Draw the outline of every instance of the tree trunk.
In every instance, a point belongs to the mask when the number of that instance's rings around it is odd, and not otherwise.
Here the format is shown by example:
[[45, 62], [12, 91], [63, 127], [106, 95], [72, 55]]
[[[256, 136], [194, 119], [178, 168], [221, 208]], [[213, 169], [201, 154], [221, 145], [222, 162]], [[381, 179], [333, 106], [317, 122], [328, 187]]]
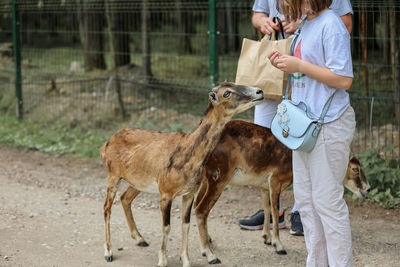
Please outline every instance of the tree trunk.
[[150, 29], [150, 17], [149, 8], [147, 0], [143, 0], [142, 3], [142, 61], [143, 73], [148, 83], [150, 81], [152, 76], [151, 69], [151, 49], [149, 33]]
[[88, 6], [94, 3], [97, 5], [101, 4], [101, 2], [92, 0], [76, 0], [78, 5], [78, 16], [80, 37], [84, 52], [84, 64], [85, 70], [89, 71], [93, 69], [105, 69], [106, 66], [104, 58], [103, 43], [103, 38], [104, 10], [98, 7], [94, 9]]
[[227, 53], [239, 50], [240, 44], [240, 39], [238, 33], [238, 19], [236, 14], [233, 10], [230, 2], [226, 2], [226, 8], [219, 10], [218, 15], [218, 27], [222, 34], [218, 37], [220, 41], [219, 42], [220, 53]]
[[387, 8], [381, 8], [380, 11], [380, 23], [382, 26], [380, 27], [383, 27], [382, 34], [382, 48], [383, 64], [388, 64], [390, 60], [389, 46], [389, 41], [388, 43], [389, 37], [389, 33], [388, 35], [389, 30], [388, 15], [387, 11], [388, 12]]
[[226, 11], [227, 10], [223, 9], [216, 8], [216, 16], [218, 32], [219, 30], [222, 34], [217, 35], [218, 49], [218, 53], [224, 54], [228, 51], [228, 47], [227, 32], [228, 32], [226, 23], [227, 23], [226, 15]]
[[194, 33], [194, 29], [193, 16], [189, 10], [183, 10], [182, 0], [177, 0], [176, 3], [176, 16], [178, 28], [181, 35], [179, 45], [179, 50], [184, 52], [187, 53], [191, 53], [193, 52], [193, 48], [191, 42], [190, 34]]
[[226, 15], [228, 30], [228, 52], [238, 51], [238, 50], [240, 46], [240, 42], [238, 32], [238, 23], [239, 19], [236, 12], [234, 12], [231, 6], [231, 2], [227, 2], [227, 6], [226, 11], [227, 17]]
[[105, 0], [106, 8], [106, 14], [108, 27], [109, 31], [110, 45], [112, 55], [114, 62], [114, 67], [117, 67], [129, 64], [130, 62], [130, 49], [129, 44], [130, 40], [128, 30], [129, 32], [129, 27], [127, 19], [126, 13], [116, 11], [117, 7], [115, 6], [116, 2], [115, 0]]
[[28, 13], [33, 11], [20, 10], [20, 28], [21, 28], [20, 32], [21, 44], [30, 46], [34, 45], [35, 37], [34, 29], [38, 28], [37, 22], [37, 18], [30, 13]]
[[[114, 65], [113, 66], [115, 75], [116, 93], [117, 91], [118, 101], [123, 119], [125, 119], [127, 116], [124, 105], [122, 94], [120, 81], [118, 73], [118, 66], [123, 66], [121, 65], [129, 64], [130, 60], [129, 55], [129, 48], [128, 46], [128, 62], [124, 64], [121, 61], [123, 58], [119, 52], [116, 47], [120, 44], [116, 39], [120, 39], [116, 35], [114, 31], [118, 29], [113, 28], [114, 22], [113, 18], [118, 16], [111, 10], [116, 7], [111, 4], [112, 0], [105, 0], [106, 13], [106, 17], [108, 26], [108, 31], [110, 47], [111, 54], [114, 61]], [[128, 37], [128, 45], [129, 46], [129, 39]]]

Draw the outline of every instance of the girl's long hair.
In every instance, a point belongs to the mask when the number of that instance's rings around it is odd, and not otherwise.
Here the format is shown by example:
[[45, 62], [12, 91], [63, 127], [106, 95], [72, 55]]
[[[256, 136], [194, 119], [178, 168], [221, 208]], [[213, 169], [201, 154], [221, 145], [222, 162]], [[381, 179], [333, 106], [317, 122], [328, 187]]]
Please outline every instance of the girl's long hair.
[[[302, 15], [301, 4], [303, 0], [278, 0], [277, 3], [277, 9], [282, 13], [283, 13], [288, 21], [295, 21], [302, 18]], [[332, 4], [332, 0], [304, 0], [308, 4], [310, 8], [311, 14], [315, 14], [327, 8]]]

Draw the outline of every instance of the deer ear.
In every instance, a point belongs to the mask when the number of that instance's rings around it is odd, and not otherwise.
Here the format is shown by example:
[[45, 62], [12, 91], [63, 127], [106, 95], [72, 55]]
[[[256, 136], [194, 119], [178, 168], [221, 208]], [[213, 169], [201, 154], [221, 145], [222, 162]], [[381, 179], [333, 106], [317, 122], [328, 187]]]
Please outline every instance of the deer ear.
[[215, 105], [218, 105], [219, 103], [218, 96], [213, 92], [209, 92], [209, 98], [211, 102]]
[[349, 160], [353, 159], [354, 157], [354, 155], [351, 151], [349, 154]]

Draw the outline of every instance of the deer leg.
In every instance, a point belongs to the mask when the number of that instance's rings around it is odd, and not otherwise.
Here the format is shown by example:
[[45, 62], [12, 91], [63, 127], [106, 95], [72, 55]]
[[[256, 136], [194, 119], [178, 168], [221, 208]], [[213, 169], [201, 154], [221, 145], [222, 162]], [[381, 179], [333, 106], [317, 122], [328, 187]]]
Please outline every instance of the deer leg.
[[[197, 194], [197, 196], [194, 203], [194, 207], [195, 209], [202, 203], [203, 199], [206, 195], [208, 188], [208, 183], [205, 179], [204, 182], [202, 182], [199, 190]], [[207, 220], [205, 220], [204, 223], [206, 229], [208, 229], [207, 226]], [[208, 235], [209, 242], [212, 243], [212, 238]], [[205, 256], [204, 254], [203, 256]]]
[[203, 191], [199, 191], [199, 194], [197, 195], [196, 202], [197, 205], [195, 209], [195, 213], [199, 232], [201, 245], [201, 251], [202, 255], [207, 257], [208, 264], [217, 264], [222, 263], [212, 251], [210, 244], [211, 240], [208, 233], [207, 220], [209, 213], [216, 202], [219, 198], [226, 184], [212, 186], [208, 185], [208, 189]]
[[282, 255], [287, 254], [287, 253], [279, 238], [279, 206], [279, 198], [281, 190], [281, 185], [277, 183], [273, 183], [272, 185], [270, 182], [270, 188], [271, 210], [273, 223], [272, 240], [272, 244], [275, 248], [277, 253]]
[[106, 242], [104, 247], [105, 249], [105, 260], [110, 263], [113, 259], [110, 240], [110, 221], [111, 209], [116, 193], [118, 189], [120, 178], [117, 178], [109, 176], [108, 180], [107, 193], [106, 200], [104, 206], [104, 212], [105, 228]]
[[[205, 177], [204, 179], [203, 177], [203, 182], [201, 183], [200, 188], [198, 191], [197, 196], [194, 202], [194, 207], [195, 211], [197, 211], [197, 207], [203, 202], [203, 200], [206, 196], [206, 195], [208, 188], [208, 182]], [[207, 230], [207, 220], [205, 220], [204, 223]], [[209, 241], [210, 242], [212, 242], [212, 240], [210, 236], [208, 236]], [[202, 255], [205, 256], [205, 254]], [[208, 235], [208, 233], [206, 234]]]
[[188, 236], [190, 225], [190, 221], [192, 205], [193, 205], [194, 195], [192, 194], [188, 194], [190, 195], [184, 195], [182, 198], [182, 243], [180, 256], [184, 267], [190, 267], [190, 262], [188, 254]]
[[172, 198], [166, 195], [161, 195], [160, 202], [160, 207], [162, 215], [162, 227], [163, 235], [161, 244], [161, 248], [159, 252], [159, 259], [158, 266], [161, 267], [166, 267], [167, 265], [167, 259], [166, 252], [168, 237], [168, 235], [170, 231], [170, 215], [172, 203]]
[[263, 239], [265, 244], [270, 245], [272, 244], [271, 238], [270, 227], [270, 212], [271, 214], [270, 198], [269, 191], [264, 189], [260, 189], [261, 193], [262, 201], [264, 212], [264, 224], [262, 234]]
[[137, 241], [137, 245], [142, 247], [146, 247], [149, 245], [148, 244], [141, 235], [137, 229], [136, 224], [134, 220], [131, 208], [132, 201], [135, 199], [140, 192], [141, 191], [137, 190], [131, 186], [129, 186], [126, 190], [120, 197], [121, 203], [124, 210], [125, 216], [130, 230], [131, 236], [131, 237]]

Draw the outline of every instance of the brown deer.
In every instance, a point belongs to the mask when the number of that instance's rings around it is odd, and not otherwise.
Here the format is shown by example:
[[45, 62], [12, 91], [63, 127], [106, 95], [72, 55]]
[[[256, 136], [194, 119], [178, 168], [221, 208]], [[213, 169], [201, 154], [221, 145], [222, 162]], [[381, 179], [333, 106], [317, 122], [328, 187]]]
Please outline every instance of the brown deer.
[[139, 246], [148, 246], [146, 242], [137, 230], [130, 206], [134, 198], [141, 192], [160, 194], [160, 206], [162, 217], [163, 234], [159, 256], [158, 266], [167, 266], [166, 250], [168, 237], [170, 230], [170, 212], [173, 199], [178, 196], [182, 196], [182, 234], [181, 259], [185, 267], [190, 265], [188, 254], [188, 234], [190, 222], [190, 216], [194, 195], [200, 185], [206, 160], [217, 144], [219, 140], [225, 125], [235, 114], [247, 110], [263, 100], [263, 91], [257, 88], [232, 84], [226, 82], [214, 88], [209, 94], [209, 107], [198, 128], [190, 134], [178, 133], [163, 133], [138, 129], [123, 129], [114, 134], [105, 145], [100, 148], [100, 153], [103, 164], [108, 172], [108, 183], [106, 200], [104, 206], [105, 232], [106, 236], [105, 251], [105, 260], [113, 261], [110, 240], [110, 220], [111, 208], [121, 179], [125, 180], [130, 186], [128, 190], [121, 195], [121, 200], [131, 233], [132, 237], [137, 240]]
[[[208, 159], [199, 191], [195, 201], [194, 207], [200, 236], [202, 253], [207, 259], [210, 264], [220, 263], [219, 259], [214, 255], [210, 247], [210, 239], [207, 228], [207, 217], [223, 191], [226, 185], [245, 186], [252, 186], [260, 188], [265, 217], [262, 235], [265, 243], [274, 245], [278, 254], [287, 254], [279, 238], [278, 218], [279, 194], [293, 182], [292, 173], [292, 152], [273, 136], [270, 129], [242, 121], [230, 121], [225, 127], [218, 145]], [[354, 156], [349, 163], [344, 183], [351, 191], [361, 196], [367, 194], [370, 188], [358, 161]], [[272, 240], [269, 228], [269, 220], [271, 210], [273, 223]]]

